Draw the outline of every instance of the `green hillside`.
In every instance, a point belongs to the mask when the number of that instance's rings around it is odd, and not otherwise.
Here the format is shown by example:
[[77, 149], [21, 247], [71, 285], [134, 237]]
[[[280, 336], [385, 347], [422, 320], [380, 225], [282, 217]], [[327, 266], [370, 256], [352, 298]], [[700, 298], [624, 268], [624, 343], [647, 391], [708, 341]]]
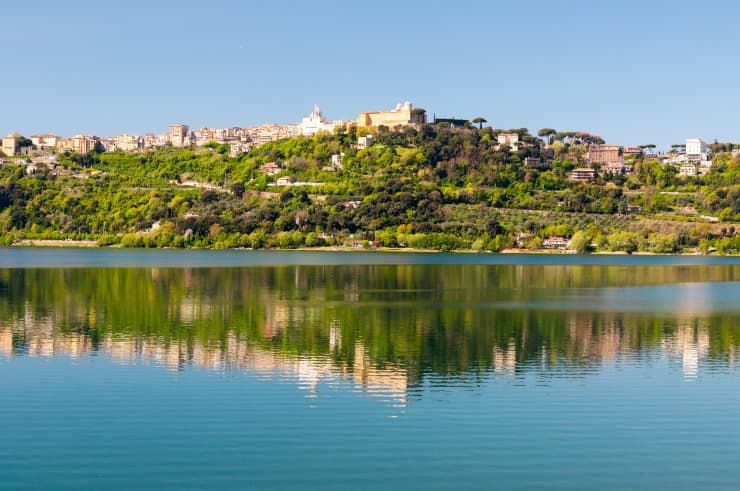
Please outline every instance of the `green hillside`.
[[[229, 157], [229, 145], [210, 144], [196, 149], [164, 148], [143, 153], [60, 154], [55, 167], [37, 165], [35, 172], [16, 160], [0, 166], [0, 241], [7, 245], [30, 239], [90, 239], [102, 244], [135, 247], [289, 248], [332, 245], [363, 247], [407, 247], [446, 250], [468, 249], [497, 251], [515, 246], [538, 251], [549, 236], [572, 239], [571, 248], [581, 251], [672, 252], [694, 249], [725, 254], [740, 252], [740, 155], [716, 153], [710, 174], [697, 177], [679, 176], [676, 168], [642, 157], [633, 157], [634, 175], [613, 175], [600, 170], [597, 180], [587, 183], [569, 181], [570, 170], [581, 166], [590, 136], [585, 133], [557, 133], [553, 145], [519, 128], [519, 151], [497, 145], [497, 130], [426, 125], [394, 131], [379, 127], [373, 147], [356, 149], [357, 130], [270, 142], [237, 157]], [[272, 176], [259, 169], [270, 161], [282, 167]], [[541, 158], [542, 166], [525, 166], [526, 157]], [[342, 155], [341, 167], [331, 168], [332, 155]], [[275, 186], [279, 177], [290, 177], [291, 186]]]

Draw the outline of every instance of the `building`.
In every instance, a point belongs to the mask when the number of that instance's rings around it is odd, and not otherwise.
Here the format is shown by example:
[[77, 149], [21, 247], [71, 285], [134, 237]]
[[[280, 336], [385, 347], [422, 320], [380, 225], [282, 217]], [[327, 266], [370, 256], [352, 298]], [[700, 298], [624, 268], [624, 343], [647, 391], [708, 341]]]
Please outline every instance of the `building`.
[[373, 145], [375, 137], [371, 134], [370, 135], [362, 136], [358, 137], [357, 142], [357, 149], [364, 149], [369, 147]]
[[169, 139], [171, 144], [176, 147], [180, 147], [189, 146], [190, 141], [189, 134], [189, 126], [182, 124], [175, 124], [170, 126]]
[[698, 171], [699, 175], [703, 176], [709, 174], [713, 166], [713, 162], [710, 160], [706, 160], [708, 161], [703, 161], [699, 163], [699, 167]]
[[70, 138], [61, 139], [58, 145], [58, 149], [62, 151], [69, 151], [81, 154], [86, 154], [95, 150], [99, 142], [98, 138], [90, 135], [76, 135]]
[[331, 164], [323, 167], [322, 170], [329, 171], [335, 171], [343, 169], [343, 162], [344, 152], [339, 154], [333, 154], [331, 157]]
[[289, 176], [283, 176], [278, 178], [277, 179], [275, 185], [278, 186], [290, 186], [293, 179]]
[[500, 147], [507, 146], [513, 151], [518, 151], [519, 136], [518, 133], [498, 133], [497, 140]]
[[303, 117], [300, 126], [301, 134], [304, 136], [310, 136], [322, 131], [332, 132], [336, 126], [341, 126], [343, 121], [329, 121], [322, 114], [318, 105], [314, 105], [311, 113]]
[[115, 152], [118, 148], [116, 144], [116, 137], [108, 137], [106, 138], [100, 138], [99, 143], [102, 148], [104, 152]]
[[140, 140], [139, 136], [126, 134], [124, 133], [115, 137], [115, 145], [116, 149], [124, 151], [135, 151], [143, 146], [143, 139]]
[[268, 162], [260, 166], [259, 170], [269, 176], [272, 176], [281, 172], [282, 169], [280, 165], [275, 162]]
[[47, 134], [37, 134], [30, 137], [32, 143], [36, 149], [40, 150], [44, 150], [56, 148], [61, 137], [55, 135]]
[[623, 148], [622, 155], [625, 157], [637, 157], [641, 155], [642, 155], [642, 149], [639, 147], [629, 146], [627, 146]]
[[7, 156], [14, 156], [18, 152], [20, 148], [19, 144], [22, 137], [19, 133], [15, 132], [2, 138], [2, 142], [1, 147], [3, 153]]
[[568, 239], [561, 237], [556, 236], [554, 237], [550, 237], [546, 238], [543, 242], [543, 247], [547, 249], [563, 249], [568, 247], [570, 243]]
[[239, 141], [229, 142], [230, 148], [230, 157], [235, 157], [240, 154], [248, 152], [253, 146], [250, 142]]
[[706, 144], [703, 140], [696, 138], [689, 138], [685, 140], [685, 157], [688, 162], [704, 162], [709, 160], [709, 153]]
[[538, 157], [526, 157], [524, 160], [524, 166], [527, 168], [538, 168], [544, 166], [542, 159]]
[[205, 127], [198, 130], [193, 130], [192, 135], [196, 146], [203, 146], [207, 143], [212, 141], [216, 141], [214, 131], [210, 128]]
[[634, 171], [634, 166], [632, 165], [625, 164], [621, 162], [615, 163], [608, 163], [603, 166], [600, 170], [616, 175], [621, 175], [632, 174]]
[[697, 168], [695, 164], [691, 163], [685, 163], [680, 165], [679, 170], [679, 175], [682, 176], [696, 176], [697, 174]]
[[581, 181], [586, 182], [594, 180], [597, 176], [596, 170], [591, 168], [575, 168], [571, 173], [570, 179], [574, 181]]
[[611, 164], [616, 164], [621, 162], [618, 145], [604, 144], [593, 144], [595, 145], [590, 145], [587, 156], [587, 160], [592, 163]]
[[426, 112], [422, 109], [415, 109], [411, 103], [407, 101], [403, 104], [398, 104], [395, 109], [388, 111], [370, 111], [360, 113], [356, 121], [357, 126], [361, 127], [376, 126], [386, 126], [392, 128], [398, 126], [405, 126], [426, 123]]
[[80, 154], [86, 154], [96, 150], [97, 144], [97, 138], [93, 136], [85, 135], [78, 135], [73, 138], [75, 151]]

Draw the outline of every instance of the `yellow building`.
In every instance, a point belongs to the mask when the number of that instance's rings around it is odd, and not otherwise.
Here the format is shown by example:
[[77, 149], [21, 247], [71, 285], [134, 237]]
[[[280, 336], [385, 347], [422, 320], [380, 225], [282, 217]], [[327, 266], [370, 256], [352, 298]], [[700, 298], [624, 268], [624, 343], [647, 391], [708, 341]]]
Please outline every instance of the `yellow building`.
[[35, 134], [30, 137], [32, 143], [35, 148], [39, 150], [53, 149], [57, 146], [60, 139], [60, 137], [55, 135], [49, 134]]
[[12, 133], [2, 138], [2, 143], [1, 150], [5, 155], [10, 157], [15, 155], [18, 150], [18, 143], [21, 136], [18, 132]]
[[95, 150], [98, 142], [97, 138], [93, 136], [83, 135], [76, 135], [70, 138], [61, 139], [58, 143], [58, 149], [62, 151], [68, 151], [75, 152], [79, 154], [86, 154]]
[[124, 134], [126, 133], [115, 136], [115, 142], [116, 148], [123, 151], [133, 151], [138, 150], [139, 146], [139, 137], [136, 135]]
[[356, 121], [358, 127], [379, 126], [383, 125], [392, 128], [400, 125], [401, 126], [426, 123], [426, 112], [422, 109], [414, 109], [412, 104], [408, 101], [403, 104], [398, 104], [395, 109], [388, 111], [375, 111], [361, 112]]
[[176, 147], [181, 147], [189, 145], [189, 133], [190, 131], [188, 126], [183, 124], [175, 124], [170, 126], [169, 138], [172, 145]]

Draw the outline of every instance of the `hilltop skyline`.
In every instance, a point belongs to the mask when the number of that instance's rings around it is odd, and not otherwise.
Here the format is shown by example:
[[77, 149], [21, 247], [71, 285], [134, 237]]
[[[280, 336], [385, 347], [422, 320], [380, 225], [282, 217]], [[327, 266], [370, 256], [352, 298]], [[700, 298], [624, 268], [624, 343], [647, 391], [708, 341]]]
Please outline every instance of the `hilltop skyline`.
[[740, 41], [734, 22], [740, 7], [728, 1], [707, 2], [698, 10], [689, 2], [644, 4], [630, 1], [604, 6], [579, 1], [559, 6], [536, 1], [526, 8], [480, 2], [431, 8], [420, 2], [380, 3], [372, 7], [323, 1], [319, 6], [290, 1], [256, 7], [226, 1], [205, 8], [196, 2], [108, 5], [74, 1], [63, 5], [43, 1], [5, 7], [6, 24], [0, 38], [17, 62], [4, 76], [0, 133], [112, 134], [152, 132], [178, 121], [194, 127], [224, 127], [296, 122], [316, 103], [331, 119], [355, 119], [362, 110], [387, 109], [407, 99], [441, 117], [486, 118], [493, 127], [589, 131], [609, 141], [627, 145], [654, 143], [663, 149], [688, 137], [738, 142], [740, 133], [733, 116], [740, 108], [734, 85], [733, 49]]

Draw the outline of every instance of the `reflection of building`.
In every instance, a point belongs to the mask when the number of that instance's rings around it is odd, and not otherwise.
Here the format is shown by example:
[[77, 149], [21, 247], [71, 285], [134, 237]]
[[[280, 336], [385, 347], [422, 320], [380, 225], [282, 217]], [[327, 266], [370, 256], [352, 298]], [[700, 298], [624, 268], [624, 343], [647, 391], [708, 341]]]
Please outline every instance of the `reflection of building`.
[[678, 320], [678, 325], [677, 329], [673, 335], [665, 338], [663, 341], [663, 345], [667, 352], [675, 357], [679, 357], [681, 361], [682, 371], [685, 379], [690, 380], [695, 379], [698, 375], [701, 360], [708, 355], [710, 345], [708, 332], [709, 326], [690, 318]]
[[408, 375], [406, 371], [387, 364], [381, 368], [375, 366], [366, 352], [364, 345], [358, 342], [355, 346], [352, 374], [355, 384], [356, 389], [366, 392], [372, 395], [390, 397], [404, 404], [407, 400], [408, 382]]
[[511, 376], [515, 375], [517, 362], [516, 361], [516, 355], [517, 351], [516, 346], [516, 341], [512, 338], [506, 347], [502, 349], [498, 346], [494, 346], [492, 354], [492, 367], [494, 374], [499, 375]]
[[580, 352], [585, 360], [591, 360], [599, 362], [603, 362], [607, 360], [615, 360], [620, 346], [620, 339], [618, 330], [614, 324], [604, 326], [600, 329], [595, 329], [592, 316], [580, 316], [576, 314], [571, 314], [568, 323], [569, 336], [575, 353]]
[[[13, 356], [15, 339], [24, 341], [20, 351], [30, 356], [68, 356], [74, 358], [100, 352], [118, 363], [143, 364], [158, 366], [177, 371], [188, 365], [217, 371], [240, 370], [267, 375], [294, 377], [301, 389], [308, 390], [315, 396], [321, 383], [349, 382], [354, 389], [374, 396], [385, 397], [397, 403], [404, 403], [407, 397], [408, 375], [406, 371], [389, 364], [379, 368], [371, 359], [368, 351], [360, 341], [356, 342], [352, 364], [335, 360], [335, 356], [341, 345], [341, 329], [335, 320], [329, 327], [329, 352], [322, 355], [305, 355], [257, 346], [231, 332], [222, 340], [207, 341], [198, 338], [172, 339], [165, 340], [156, 335], [135, 337], [127, 334], [113, 333], [99, 335], [95, 341], [86, 331], [58, 332], [54, 327], [57, 321], [52, 317], [37, 317], [30, 311], [7, 327], [0, 324], [0, 355]], [[283, 329], [292, 320], [305, 318], [304, 310], [284, 306], [273, 310], [264, 326], [266, 334], [272, 329]], [[185, 317], [200, 319], [209, 317], [211, 308], [206, 302], [198, 303], [192, 301], [181, 305], [174, 304], [173, 308]]]
[[333, 352], [341, 348], [341, 330], [339, 326], [337, 321], [333, 321], [329, 329], [329, 351]]
[[0, 355], [5, 355], [10, 356], [13, 352], [13, 337], [11, 329], [6, 329], [0, 328]]

